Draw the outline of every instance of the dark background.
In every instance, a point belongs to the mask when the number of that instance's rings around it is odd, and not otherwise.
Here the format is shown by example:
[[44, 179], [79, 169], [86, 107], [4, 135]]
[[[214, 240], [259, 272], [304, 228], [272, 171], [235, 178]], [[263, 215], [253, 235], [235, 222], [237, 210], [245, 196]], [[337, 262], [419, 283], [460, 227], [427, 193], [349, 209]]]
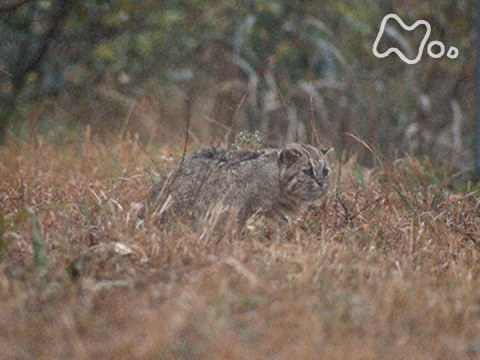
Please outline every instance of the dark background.
[[[227, 1], [40, 0], [0, 0], [0, 141], [5, 144], [11, 139], [27, 139], [40, 136], [54, 142], [82, 140], [87, 124], [96, 138], [107, 140], [110, 135], [137, 136], [144, 144], [182, 143], [187, 122], [190, 126], [190, 144], [231, 142], [241, 130], [260, 130], [268, 144], [302, 141], [334, 146], [338, 157], [356, 156], [363, 164], [372, 165], [376, 159], [366, 147], [348, 134], [354, 134], [388, 158], [395, 159], [409, 153], [422, 158], [428, 157], [434, 164], [445, 164], [452, 171], [467, 174], [473, 171], [475, 102], [475, 1], [377, 1], [361, 0], [243, 1], [234, 3]], [[372, 47], [383, 17], [390, 13], [398, 14], [408, 26], [423, 18], [433, 26], [430, 39], [444, 42], [447, 53], [451, 45], [459, 49], [459, 58], [432, 59], [425, 48], [421, 62], [408, 66], [394, 54], [382, 59], [373, 56]], [[426, 31], [422, 26], [409, 34], [393, 21], [388, 22], [390, 32], [382, 37], [379, 51], [394, 45], [413, 58]]]

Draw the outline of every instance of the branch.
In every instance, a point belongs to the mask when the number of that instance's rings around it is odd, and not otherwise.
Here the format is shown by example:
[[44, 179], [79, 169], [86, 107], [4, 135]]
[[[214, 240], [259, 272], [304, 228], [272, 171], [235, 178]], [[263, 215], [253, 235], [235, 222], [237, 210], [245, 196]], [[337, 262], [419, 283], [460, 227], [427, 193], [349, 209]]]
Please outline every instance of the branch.
[[1, 5], [0, 8], [0, 14], [5, 14], [16, 11], [18, 9], [24, 5], [28, 3], [35, 1], [33, 0], [19, 0], [9, 4]]
[[58, 4], [51, 17], [51, 26], [41, 42], [41, 45], [39, 49], [23, 68], [19, 69], [15, 74], [14, 85], [14, 89], [18, 92], [23, 87], [26, 75], [31, 72], [39, 69], [44, 59], [48, 49], [51, 43], [59, 31], [61, 26], [72, 8], [74, 1], [72, 0], [59, 0]]
[[383, 199], [383, 196], [378, 196], [373, 200], [363, 207], [360, 210], [353, 214], [351, 213], [343, 201], [340, 197], [338, 191], [336, 194], [336, 198], [340, 203], [345, 213], [345, 219], [346, 223], [350, 222], [352, 220], [365, 210], [373, 205]]

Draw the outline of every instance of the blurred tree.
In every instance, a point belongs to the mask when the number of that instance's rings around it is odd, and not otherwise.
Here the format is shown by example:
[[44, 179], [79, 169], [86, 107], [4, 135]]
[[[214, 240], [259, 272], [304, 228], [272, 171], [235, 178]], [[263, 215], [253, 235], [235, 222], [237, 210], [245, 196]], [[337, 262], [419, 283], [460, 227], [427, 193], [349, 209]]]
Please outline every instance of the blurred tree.
[[[242, 129], [259, 130], [271, 141], [323, 141], [334, 145], [338, 152], [355, 152], [368, 159], [367, 151], [356, 145], [345, 133], [355, 133], [381, 149], [389, 156], [400, 156], [403, 151], [436, 157], [440, 160], [455, 157], [473, 159], [474, 76], [475, 6], [473, 1], [421, 0], [388, 1], [358, 0], [325, 1], [303, 0], [190, 1], [176, 0], [134, 2], [130, 0], [7, 0], [0, 8], [0, 69], [0, 142], [8, 130], [40, 125], [48, 129], [58, 128], [61, 123], [90, 124], [110, 130], [122, 130], [136, 116], [161, 121], [163, 128], [193, 116], [201, 140], [221, 139]], [[425, 55], [417, 65], [406, 65], [394, 55], [381, 60], [372, 55], [372, 46], [382, 19], [387, 13], [397, 13], [408, 25], [420, 19], [427, 19], [432, 25], [431, 38], [459, 48], [458, 59], [433, 59]], [[414, 51], [423, 33], [406, 34], [390, 23], [390, 32], [382, 38], [383, 46], [404, 46], [406, 51]], [[161, 112], [173, 103], [179, 103], [182, 114]], [[157, 130], [148, 130], [150, 137]]]
[[0, 119], [0, 141], [4, 138], [9, 118], [17, 105], [18, 99], [25, 85], [28, 74], [38, 71], [41, 67], [46, 55], [51, 42], [58, 34], [62, 23], [68, 15], [68, 11], [72, 2], [67, 0], [60, 1], [56, 4], [48, 15], [42, 14], [38, 16], [45, 17], [42, 21], [43, 29], [29, 29], [35, 36], [25, 36], [29, 26], [25, 18], [21, 14], [18, 23], [12, 21], [12, 14], [23, 9], [26, 13], [32, 9], [26, 9], [33, 1], [25, 0], [6, 4], [0, 7], [0, 14], [5, 15], [6, 20], [2, 27], [7, 36], [3, 48], [6, 48], [6, 53], [10, 51], [17, 53], [10, 58], [9, 67], [11, 74], [4, 71], [4, 74], [11, 76], [11, 85], [4, 95], [7, 105], [3, 107], [3, 112]]
[[476, 53], [476, 101], [475, 134], [475, 180], [480, 183], [480, 41], [478, 40], [480, 37], [480, 0], [477, 0], [477, 9], [476, 30], [477, 34]]

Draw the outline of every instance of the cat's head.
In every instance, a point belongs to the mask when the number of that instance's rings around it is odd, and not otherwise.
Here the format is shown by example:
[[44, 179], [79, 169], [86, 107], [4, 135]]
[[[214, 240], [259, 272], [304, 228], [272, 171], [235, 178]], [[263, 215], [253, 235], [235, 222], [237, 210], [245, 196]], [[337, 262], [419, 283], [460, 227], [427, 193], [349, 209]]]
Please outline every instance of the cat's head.
[[327, 192], [330, 182], [330, 170], [326, 156], [332, 149], [318, 149], [310, 145], [298, 144], [290, 144], [279, 152], [278, 162], [280, 173], [281, 188], [284, 194], [293, 199], [297, 199], [300, 202], [308, 202], [316, 200], [320, 198]]

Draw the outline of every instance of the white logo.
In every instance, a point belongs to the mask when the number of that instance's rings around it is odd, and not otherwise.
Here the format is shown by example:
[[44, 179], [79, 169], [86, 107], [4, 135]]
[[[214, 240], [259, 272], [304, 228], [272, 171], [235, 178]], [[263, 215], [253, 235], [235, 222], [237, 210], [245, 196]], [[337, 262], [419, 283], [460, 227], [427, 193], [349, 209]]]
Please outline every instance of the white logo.
[[[412, 26], [408, 26], [402, 21], [398, 15], [394, 14], [388, 14], [383, 18], [380, 29], [373, 46], [373, 52], [376, 57], [380, 58], [384, 58], [391, 54], [392, 52], [397, 54], [406, 64], [415, 64], [420, 61], [423, 51], [431, 32], [431, 26], [426, 20], [417, 20]], [[409, 59], [397, 48], [392, 47], [383, 53], [379, 53], [377, 49], [380, 40], [385, 30], [386, 23], [391, 18], [395, 19], [406, 31], [411, 31], [420, 25], [425, 25], [427, 30], [425, 35], [421, 42], [417, 56], [413, 59]], [[439, 58], [443, 56], [445, 52], [445, 45], [439, 41], [433, 41], [428, 44], [427, 49], [428, 54], [433, 58]], [[456, 58], [459, 54], [457, 47], [450, 47], [447, 56], [452, 59]], [[436, 45], [436, 46], [440, 47], [440, 51], [437, 53], [432, 52], [432, 47]]]

